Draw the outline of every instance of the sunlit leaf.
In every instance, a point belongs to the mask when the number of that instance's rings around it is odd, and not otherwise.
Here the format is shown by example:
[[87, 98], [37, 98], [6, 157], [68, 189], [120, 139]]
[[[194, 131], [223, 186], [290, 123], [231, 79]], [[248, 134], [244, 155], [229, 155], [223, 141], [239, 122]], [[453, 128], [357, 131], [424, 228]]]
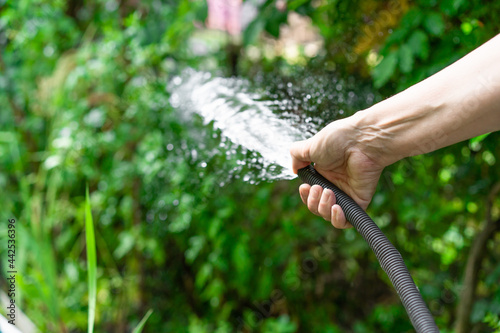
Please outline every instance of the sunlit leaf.
[[374, 69], [372, 73], [374, 80], [374, 84], [377, 88], [381, 87], [386, 84], [394, 73], [397, 63], [398, 59], [398, 55], [396, 52], [392, 52], [385, 56], [384, 58]]
[[408, 45], [405, 44], [400, 47], [399, 52], [399, 66], [402, 72], [404, 73], [408, 73], [412, 71], [414, 62], [414, 55], [411, 49]]
[[415, 30], [411, 35], [408, 40], [406, 44], [411, 49], [412, 53], [419, 57], [421, 59], [427, 59], [429, 54], [429, 47], [428, 38], [426, 34], [421, 30]]
[[421, 10], [417, 8], [413, 8], [406, 13], [401, 21], [401, 26], [406, 29], [411, 30], [418, 26], [421, 22], [424, 16]]
[[264, 29], [266, 21], [258, 17], [248, 25], [248, 27], [244, 30], [243, 35], [243, 43], [245, 46], [253, 44], [257, 39], [260, 34]]
[[423, 24], [426, 30], [433, 35], [437, 36], [441, 36], [444, 33], [445, 25], [444, 21], [440, 13], [430, 13], [425, 16], [425, 17], [423, 21]]

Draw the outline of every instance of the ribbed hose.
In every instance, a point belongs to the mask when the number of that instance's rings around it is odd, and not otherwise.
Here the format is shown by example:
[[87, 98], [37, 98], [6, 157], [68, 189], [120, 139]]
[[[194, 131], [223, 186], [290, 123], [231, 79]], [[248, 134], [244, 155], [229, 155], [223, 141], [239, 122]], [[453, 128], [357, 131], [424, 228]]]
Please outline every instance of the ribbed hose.
[[336, 197], [337, 204], [342, 208], [347, 219], [368, 243], [375, 254], [383, 269], [387, 274], [400, 297], [403, 304], [417, 333], [427, 333], [440, 332], [431, 314], [421, 296], [402, 258], [401, 254], [397, 250], [363, 209], [358, 206], [351, 198], [321, 175], [310, 165], [302, 169], [298, 170], [298, 176], [305, 182], [311, 185], [319, 185], [333, 191]]

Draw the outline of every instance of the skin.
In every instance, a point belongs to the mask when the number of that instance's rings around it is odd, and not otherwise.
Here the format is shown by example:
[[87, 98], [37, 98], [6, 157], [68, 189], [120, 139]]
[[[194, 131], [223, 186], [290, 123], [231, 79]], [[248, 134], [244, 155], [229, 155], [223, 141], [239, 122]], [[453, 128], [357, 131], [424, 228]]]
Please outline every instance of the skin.
[[[310, 139], [293, 143], [290, 150], [292, 157], [294, 173], [313, 162], [317, 171], [353, 198], [363, 209], [367, 208], [372, 198], [383, 168], [405, 157], [423, 154], [486, 133], [500, 130], [500, 60], [500, 34], [492, 39], [464, 57], [441, 71], [402, 92], [350, 117], [332, 122]], [[299, 189], [300, 196], [311, 212], [331, 222], [333, 226], [341, 229], [351, 227], [331, 190], [324, 190], [317, 185], [302, 184]]]

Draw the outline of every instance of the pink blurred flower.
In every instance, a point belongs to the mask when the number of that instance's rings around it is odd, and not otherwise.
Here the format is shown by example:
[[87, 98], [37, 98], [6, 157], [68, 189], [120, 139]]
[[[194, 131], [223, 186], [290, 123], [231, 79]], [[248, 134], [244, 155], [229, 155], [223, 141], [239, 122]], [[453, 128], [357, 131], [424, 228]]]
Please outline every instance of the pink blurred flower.
[[208, 6], [208, 12], [207, 27], [212, 29], [216, 29], [220, 30], [225, 31], [232, 35], [236, 35], [240, 34], [241, 30], [241, 0], [207, 0]]

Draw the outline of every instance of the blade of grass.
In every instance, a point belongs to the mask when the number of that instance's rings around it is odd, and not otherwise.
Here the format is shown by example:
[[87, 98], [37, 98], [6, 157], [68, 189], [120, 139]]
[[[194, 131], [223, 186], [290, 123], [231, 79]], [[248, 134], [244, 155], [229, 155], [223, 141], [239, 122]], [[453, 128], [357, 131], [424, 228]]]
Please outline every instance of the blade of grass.
[[150, 308], [148, 311], [139, 323], [132, 332], [133, 333], [141, 333], [144, 326], [146, 322], [149, 318], [153, 312], [152, 308], [151, 310]]
[[88, 291], [89, 295], [88, 316], [88, 333], [93, 333], [95, 316], [96, 304], [96, 248], [95, 241], [94, 228], [91, 210], [88, 185], [87, 185], [86, 189], [85, 212], [85, 220], [86, 242], [87, 257], [88, 279]]

